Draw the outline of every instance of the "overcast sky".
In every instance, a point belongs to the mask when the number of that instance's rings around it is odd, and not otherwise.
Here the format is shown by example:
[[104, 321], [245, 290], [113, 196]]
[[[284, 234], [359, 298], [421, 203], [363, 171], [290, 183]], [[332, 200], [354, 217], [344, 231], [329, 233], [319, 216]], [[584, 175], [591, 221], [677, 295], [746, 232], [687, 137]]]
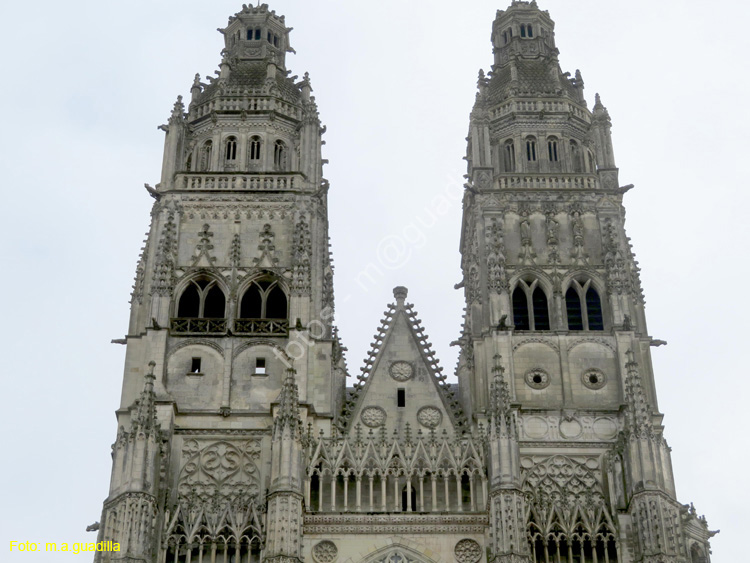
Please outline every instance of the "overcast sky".
[[[108, 343], [127, 331], [130, 291], [152, 201], [142, 185], [159, 181], [165, 123], [178, 93], [188, 98], [194, 73], [214, 74], [223, 42], [217, 30], [242, 6], [234, 1], [164, 0], [42, 2], [6, 1], [0, 7], [0, 50], [6, 85], [1, 89], [4, 129], [0, 144], [7, 177], [0, 183], [5, 217], [2, 288], [3, 397], [0, 478], [0, 561], [59, 561], [82, 556], [8, 554], [9, 541], [95, 541], [84, 527], [99, 519], [110, 477], [110, 445], [115, 439], [124, 347]], [[718, 14], [710, 13], [715, 4], [693, 1], [539, 0], [555, 21], [562, 71], [581, 69], [590, 108], [596, 91], [609, 110], [621, 183], [636, 185], [625, 197], [628, 232], [641, 266], [650, 334], [670, 344], [654, 350], [657, 385], [681, 503], [693, 501], [712, 529], [723, 529], [712, 543], [715, 562], [747, 559], [749, 441], [744, 416], [750, 395], [745, 328], [749, 312], [743, 288], [750, 275], [747, 258], [750, 179], [740, 170], [750, 161], [747, 70], [749, 3], [724, 1]], [[351, 374], [357, 374], [395, 285], [404, 285], [448, 374], [454, 370], [463, 296], [452, 287], [460, 280], [458, 247], [466, 133], [479, 70], [492, 64], [490, 33], [495, 13], [505, 2], [473, 0], [469, 3], [382, 0], [378, 2], [280, 0], [271, 5], [293, 29], [287, 67], [300, 76], [308, 70], [324, 124], [331, 225], [338, 321]], [[382, 273], [363, 287], [354, 280], [372, 264]], [[435, 213], [433, 198], [442, 194], [454, 199], [449, 209]], [[403, 244], [403, 253], [383, 252], [388, 244]]]

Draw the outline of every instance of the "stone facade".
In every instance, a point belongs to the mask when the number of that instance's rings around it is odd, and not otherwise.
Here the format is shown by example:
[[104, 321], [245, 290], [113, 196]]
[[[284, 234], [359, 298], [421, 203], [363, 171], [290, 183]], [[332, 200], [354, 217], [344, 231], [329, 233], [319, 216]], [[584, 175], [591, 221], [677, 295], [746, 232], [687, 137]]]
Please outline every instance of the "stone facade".
[[610, 118], [598, 95], [591, 111], [585, 103], [581, 73], [561, 73], [551, 18], [533, 2], [514, 1], [492, 24], [494, 64], [488, 74], [481, 72], [469, 129], [461, 249], [466, 312], [459, 339], [458, 385], [448, 384], [405, 288], [397, 287], [355, 386], [346, 388], [347, 371], [333, 317], [332, 266], [328, 240], [327, 183], [322, 174], [321, 127], [309, 77], [290, 77], [285, 65], [290, 27], [265, 5], [243, 7], [222, 31], [226, 44], [217, 76], [194, 80], [188, 106], [178, 97], [167, 125], [161, 183], [147, 190], [155, 200], [147, 239], [136, 270], [110, 491], [104, 504], [98, 540], [119, 542], [121, 552], [99, 552], [95, 561], [248, 563], [261, 561], [334, 563], [709, 562], [709, 529], [692, 507], [676, 501], [672, 469], [656, 400], [650, 348], [661, 343], [648, 335], [638, 268], [624, 229], [623, 197], [610, 139]]

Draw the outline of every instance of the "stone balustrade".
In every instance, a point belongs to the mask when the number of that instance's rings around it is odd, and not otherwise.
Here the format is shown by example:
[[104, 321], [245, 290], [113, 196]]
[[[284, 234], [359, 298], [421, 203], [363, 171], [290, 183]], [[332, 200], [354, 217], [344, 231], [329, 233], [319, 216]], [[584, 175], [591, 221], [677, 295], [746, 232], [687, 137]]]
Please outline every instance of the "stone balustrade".
[[234, 172], [189, 172], [187, 173], [179, 173], [175, 176], [174, 189], [181, 190], [258, 191], [272, 191], [303, 190], [307, 188], [304, 176], [298, 173], [256, 173]]

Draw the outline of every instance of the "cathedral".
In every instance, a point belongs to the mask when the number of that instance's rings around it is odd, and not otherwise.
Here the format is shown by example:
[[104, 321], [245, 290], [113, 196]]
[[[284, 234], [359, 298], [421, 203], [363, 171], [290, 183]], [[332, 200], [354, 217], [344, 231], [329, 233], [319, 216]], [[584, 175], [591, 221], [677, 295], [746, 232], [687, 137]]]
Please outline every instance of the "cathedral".
[[561, 71], [551, 16], [533, 1], [514, 0], [491, 24], [493, 67], [478, 78], [476, 101], [470, 114], [460, 247], [465, 311], [455, 343], [461, 350], [453, 384], [442, 371], [406, 287], [395, 287], [359, 376], [349, 381], [342, 340], [334, 323], [333, 269], [328, 232], [328, 183], [323, 176], [322, 128], [308, 75], [294, 77], [286, 66], [291, 27], [267, 5], [245, 6], [221, 30], [225, 44], [216, 76], [195, 77], [187, 100], [179, 96], [166, 125], [161, 182], [146, 189], [154, 201], [147, 238], [137, 266], [126, 345], [125, 366], [109, 493], [103, 504], [98, 540], [120, 550], [97, 552], [95, 562], [200, 563], [709, 563], [711, 532], [704, 518], [677, 500], [670, 457], [657, 404], [650, 349], [664, 343], [648, 335], [638, 268], [624, 226], [623, 195], [633, 186], [620, 186], [610, 133], [610, 117], [598, 95], [589, 110], [581, 74]]

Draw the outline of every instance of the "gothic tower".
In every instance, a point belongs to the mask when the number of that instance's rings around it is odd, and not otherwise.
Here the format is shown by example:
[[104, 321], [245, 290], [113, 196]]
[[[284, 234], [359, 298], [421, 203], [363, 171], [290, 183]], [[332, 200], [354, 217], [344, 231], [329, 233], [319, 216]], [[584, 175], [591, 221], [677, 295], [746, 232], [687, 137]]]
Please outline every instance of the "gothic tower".
[[460, 251], [466, 306], [456, 384], [448, 383], [405, 287], [396, 287], [354, 387], [346, 388], [346, 368], [333, 319], [332, 267], [328, 244], [327, 183], [322, 175], [322, 129], [307, 73], [301, 80], [286, 69], [290, 27], [266, 5], [244, 6], [221, 31], [226, 42], [217, 76], [194, 80], [187, 109], [179, 96], [164, 131], [166, 135], [161, 183], [146, 189], [154, 199], [150, 228], [136, 272], [129, 329], [110, 490], [103, 507], [98, 540], [119, 544], [120, 550], [96, 553], [98, 562], [187, 563], [552, 563], [708, 563], [710, 533], [704, 519], [678, 501], [656, 398], [650, 349], [663, 343], [648, 335], [638, 269], [624, 230], [623, 195], [633, 186], [620, 186], [610, 135], [610, 117], [598, 97], [592, 111], [586, 105], [581, 74], [563, 74], [558, 64], [552, 19], [533, 2], [516, 1], [505, 11], [499, 11], [492, 28], [494, 63], [489, 73], [480, 72], [476, 102], [471, 113]]
[[161, 182], [148, 190], [155, 200], [132, 296], [121, 404], [117, 413], [119, 432], [113, 451], [112, 482], [102, 515], [99, 539], [120, 542], [121, 553], [99, 553], [99, 560], [164, 561], [206, 558], [225, 554], [236, 559], [299, 560], [302, 493], [300, 434], [304, 419], [315, 418], [316, 426], [328, 430], [334, 414], [340, 410], [345, 385], [340, 351], [331, 322], [333, 314], [332, 267], [329, 254], [326, 181], [322, 178], [321, 127], [309, 77], [297, 78], [286, 69], [286, 53], [292, 51], [285, 19], [264, 6], [242, 8], [221, 31], [225, 45], [218, 73], [202, 82], [196, 74], [187, 109], [179, 96], [167, 125]]
[[494, 63], [489, 73], [479, 72], [478, 91], [471, 115], [467, 154], [468, 170], [460, 245], [466, 306], [458, 374], [464, 406], [472, 420], [490, 426], [489, 451], [491, 552], [499, 561], [708, 561], [708, 532], [705, 521], [676, 501], [672, 468], [656, 399], [650, 349], [663, 343], [648, 335], [638, 268], [624, 229], [623, 195], [633, 186], [620, 187], [610, 134], [610, 117], [597, 94], [593, 110], [587, 109], [581, 72], [563, 74], [558, 63], [553, 20], [533, 2], [514, 1], [507, 10], [498, 12], [492, 28]]

